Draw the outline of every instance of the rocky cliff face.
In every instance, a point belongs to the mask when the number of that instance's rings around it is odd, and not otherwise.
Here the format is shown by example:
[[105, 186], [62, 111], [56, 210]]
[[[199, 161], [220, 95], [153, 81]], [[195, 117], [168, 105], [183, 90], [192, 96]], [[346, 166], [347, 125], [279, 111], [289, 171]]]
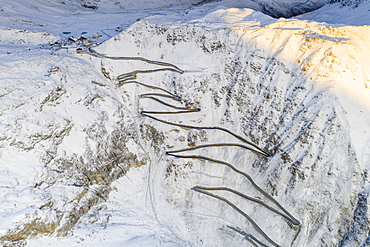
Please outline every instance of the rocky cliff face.
[[[27, 71], [28, 77], [13, 85], [8, 84], [0, 99], [4, 100], [2, 115], [7, 122], [1, 125], [1, 160], [4, 165], [1, 175], [6, 182], [1, 188], [5, 196], [2, 202], [3, 217], [1, 243], [6, 246], [27, 244], [28, 239], [45, 235], [57, 237], [71, 235], [82, 223], [94, 225], [97, 221], [104, 228], [114, 227], [116, 223], [109, 220], [116, 212], [107, 213], [110, 205], [118, 211], [125, 212], [125, 204], [114, 204], [113, 194], [139, 194], [145, 196], [150, 217], [165, 230], [164, 234], [176, 236], [176, 246], [239, 246], [249, 244], [245, 239], [249, 233], [265, 245], [272, 245], [263, 234], [281, 246], [364, 245], [368, 244], [368, 196], [369, 192], [367, 132], [358, 131], [369, 121], [366, 107], [351, 108], [361, 100], [344, 97], [341, 91], [352, 87], [368, 94], [369, 78], [358, 61], [367, 61], [366, 53], [358, 49], [357, 43], [368, 28], [332, 28], [310, 22], [267, 19], [257, 12], [232, 9], [217, 11], [191, 24], [139, 21], [127, 30], [98, 47], [97, 51], [108, 56], [142, 57], [169, 62], [184, 70], [184, 74], [168, 71], [144, 72], [162, 67], [140, 61], [121, 61], [81, 54], [60, 55], [49, 50], [26, 50], [42, 54], [37, 58], [9, 53], [3, 66], [9, 73], [8, 80], [12, 82], [19, 76], [19, 67]], [[249, 140], [270, 154], [266, 157], [233, 145], [205, 147], [186, 151], [185, 155], [199, 158], [177, 158], [165, 155], [165, 151], [196, 147], [207, 144], [242, 143], [230, 134], [211, 128], [184, 128], [141, 115], [142, 111], [170, 111], [164, 104], [139, 96], [160, 91], [135, 83], [120, 85], [117, 76], [135, 70], [137, 81], [164, 89], [182, 98], [171, 104], [191, 109], [200, 108], [199, 112], [176, 114], [159, 114], [156, 118], [180, 125], [224, 128]], [[227, 191], [217, 190], [212, 192], [237, 206], [259, 226], [259, 230], [243, 215], [222, 200], [190, 189], [196, 186], [217, 188], [226, 187], [262, 201], [271, 207], [277, 207], [244, 176], [227, 166], [211, 160], [227, 162], [250, 176], [256, 184], [274, 198], [291, 214], [301, 222], [300, 231], [291, 228], [284, 218], [263, 206]], [[226, 24], [221, 28], [208, 22], [210, 18], [227, 18], [236, 14], [243, 15], [243, 23]], [[40, 74], [53, 66], [58, 66], [46, 76]], [[125, 177], [134, 179], [131, 188]], [[168, 247], [175, 243], [166, 239]], [[200, 155], [213, 160], [200, 159]]]

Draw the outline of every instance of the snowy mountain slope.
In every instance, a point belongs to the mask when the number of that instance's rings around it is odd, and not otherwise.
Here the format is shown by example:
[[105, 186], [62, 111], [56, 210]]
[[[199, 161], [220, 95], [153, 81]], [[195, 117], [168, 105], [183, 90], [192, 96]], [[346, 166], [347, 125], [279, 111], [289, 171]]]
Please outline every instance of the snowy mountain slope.
[[278, 18], [283, 17], [287, 18], [312, 11], [320, 8], [324, 5], [330, 1], [326, 0], [299, 0], [289, 1], [267, 0], [260, 0], [254, 2], [257, 2], [262, 12], [273, 17]]
[[319, 9], [315, 11], [298, 16], [296, 17], [302, 20], [312, 20], [320, 22], [325, 22], [334, 24], [351, 25], [359, 26], [364, 25], [370, 25], [370, 19], [369, 15], [370, 9], [370, 1], [358, 0], [360, 1], [332, 1]]
[[[154, 69], [160, 66], [137, 61], [118, 61], [81, 54], [69, 54], [64, 50], [47, 49], [47, 42], [59, 39], [49, 34], [10, 29], [1, 31], [2, 70], [1, 79], [1, 145], [2, 215], [0, 240], [4, 246], [67, 246], [238, 246], [251, 244], [229, 226], [237, 227], [268, 245], [266, 239], [242, 216], [224, 202], [192, 190], [194, 186], [229, 187], [273, 205], [242, 176], [222, 164], [196, 159], [178, 159], [165, 155], [166, 151], [212, 143], [241, 142], [226, 133], [215, 130], [185, 129], [159, 122], [139, 114], [143, 110], [167, 110], [163, 104], [145, 99], [140, 99], [139, 95], [154, 90], [133, 84], [118, 86], [117, 76], [128, 71]], [[211, 147], [188, 151], [186, 155], [201, 155], [228, 162], [246, 173], [303, 224], [294, 242], [296, 232], [283, 219], [265, 208], [224, 191], [213, 192], [230, 200], [253, 218], [265, 233], [280, 245], [306, 246], [335, 245], [366, 246], [370, 240], [368, 236], [369, 152], [369, 77], [366, 72], [369, 63], [368, 44], [368, 27], [330, 27], [324, 24], [299, 20], [276, 20], [253, 10], [202, 6], [182, 16], [157, 15], [136, 23], [125, 31], [95, 49], [101, 53], [113, 56], [139, 56], [172, 63], [185, 70], [184, 74], [167, 71], [138, 75], [138, 81], [161, 87], [183, 98], [175, 104], [192, 108], [201, 107], [201, 112], [157, 116], [168, 121], [197, 126], [220, 126], [245, 137], [275, 155], [266, 158], [236, 147]], [[91, 33], [99, 31], [100, 25], [88, 28]]]
[[[49, 50], [42, 50], [32, 47], [28, 49], [1, 50], [6, 58], [2, 64], [3, 71], [7, 71], [2, 77], [2, 130], [2, 146], [1, 163], [7, 166], [2, 166], [3, 196], [3, 206], [2, 236], [7, 228], [13, 230], [0, 240], [19, 240], [42, 233], [62, 235], [76, 223], [80, 216], [87, 212], [92, 205], [104, 200], [110, 190], [109, 185], [112, 180], [125, 174], [128, 166], [143, 163], [146, 157], [140, 157], [140, 151], [136, 151], [137, 147], [121, 134], [130, 132], [130, 121], [125, 121], [125, 110], [104, 86], [105, 78], [91, 67], [83, 60], [66, 55], [54, 54]], [[49, 77], [45, 76], [52, 67], [57, 68]], [[112, 171], [112, 166], [118, 166], [117, 170]]]
[[[293, 205], [305, 225], [295, 244], [299, 246], [324, 242], [330, 245], [339, 243], [351, 220], [358, 196], [364, 192], [368, 159], [361, 154], [368, 153], [368, 135], [361, 130], [362, 138], [350, 126], [356, 126], [351, 119], [361, 117], [364, 122], [359, 126], [367, 126], [370, 120], [364, 112], [368, 111], [368, 100], [364, 98], [364, 109], [348, 109], [348, 100], [354, 105], [356, 99], [343, 99], [340, 95], [340, 90], [356, 87], [356, 91], [368, 94], [366, 81], [356, 61], [366, 60], [366, 55], [355, 51], [359, 37], [365, 31], [365, 27], [353, 34], [357, 28], [327, 28], [314, 23], [294, 21], [279, 21], [262, 28], [238, 28], [234, 31], [220, 29], [206, 31], [204, 27], [186, 26], [176, 28], [157, 26], [146, 23], [138, 24], [114, 40], [105, 43], [101, 51], [107, 54], [118, 51], [118, 47], [134, 47], [124, 55], [138, 55], [148, 57], [162, 57], [165, 61], [175, 62], [182, 67], [191, 64], [184, 75], [160, 78], [157, 85], [162, 85], [164, 81], [173, 82], [167, 87], [190, 100], [190, 104], [202, 107], [202, 113], [194, 117], [195, 122], [202, 126], [211, 124], [225, 126], [236, 132], [243, 130], [252, 141], [278, 153], [270, 160], [261, 160], [248, 154], [242, 160], [250, 161], [243, 167], [257, 177], [272, 194], [276, 193], [284, 204]], [[169, 162], [154, 175], [160, 181], [154, 189], [156, 198], [160, 198], [159, 194], [165, 195], [157, 208], [163, 220], [174, 229], [180, 229], [178, 234], [188, 231], [185, 238], [197, 246], [207, 239], [207, 245], [216, 245], [225, 240], [223, 235], [219, 235], [210, 240], [205, 237], [217, 233], [210, 233], [209, 225], [218, 224], [211, 222], [204, 228], [205, 212], [215, 210], [216, 222], [220, 219], [232, 221], [222, 216], [222, 204], [187, 191], [196, 182], [222, 186], [228, 178], [227, 171], [210, 164], [195, 164], [189, 161]], [[275, 236], [287, 236], [280, 241], [287, 243], [292, 237], [287, 229], [276, 230], [279, 225], [267, 226], [271, 232], [278, 231]], [[181, 222], [168, 220], [168, 208], [171, 204], [180, 211], [170, 219], [177, 218], [187, 212]], [[199, 143], [209, 142], [210, 136], [206, 133], [194, 133]], [[357, 229], [355, 233], [361, 243], [367, 233], [365, 229]], [[245, 190], [243, 181], [234, 179], [231, 184], [241, 190]], [[163, 148], [174, 146], [172, 134], [164, 141]], [[183, 178], [171, 174], [167, 175], [169, 165], [177, 168], [175, 174], [182, 174]], [[222, 158], [218, 151], [207, 150], [207, 156]], [[236, 153], [229, 158], [234, 163], [240, 163], [241, 155]], [[211, 183], [206, 171], [212, 171], [211, 175], [222, 180]], [[150, 121], [152, 125], [159, 131], [167, 126]], [[157, 81], [156, 76], [142, 76], [143, 81]], [[121, 67], [111, 66], [112, 74], [118, 74]], [[168, 196], [172, 202], [165, 207], [161, 204]], [[164, 182], [169, 183], [162, 192], [157, 192]], [[358, 68], [343, 73], [343, 67]], [[177, 132], [170, 127], [162, 133]], [[153, 37], [148, 43], [145, 35]], [[176, 54], [175, 61], [171, 58], [171, 54]], [[190, 134], [184, 133], [185, 141]], [[204, 68], [205, 63], [213, 66]], [[196, 218], [189, 220], [189, 214]], [[153, 39], [159, 35], [157, 43]], [[193, 56], [187, 56], [190, 50]], [[332, 233], [328, 235], [328, 227]], [[352, 110], [347, 115], [346, 110]], [[361, 78], [357, 85], [357, 78]], [[153, 49], [158, 46], [162, 49]]]
[[44, 31], [59, 35], [63, 32], [71, 32], [73, 36], [80, 35], [81, 32], [87, 32], [91, 35], [98, 30], [105, 36], [105, 40], [110, 37], [116, 35], [114, 31], [116, 27], [126, 28], [138, 19], [150, 16], [164, 16], [168, 19], [187, 19], [187, 15], [191, 10], [195, 10], [190, 18], [194, 18], [194, 12], [205, 13], [211, 9], [221, 6], [228, 8], [250, 8], [264, 13], [274, 17], [290, 17], [294, 15], [301, 14], [319, 8], [327, 2], [326, 0], [282, 0], [278, 1], [272, 0], [233, 0], [211, 1], [189, 0], [164, 1], [162, 0], [118, 1], [96, 0], [92, 1], [78, 0], [57, 1], [43, 0], [31, 1], [15, 0], [13, 1], [4, 1], [0, 7], [0, 27], [6, 28], [23, 29], [31, 31]]

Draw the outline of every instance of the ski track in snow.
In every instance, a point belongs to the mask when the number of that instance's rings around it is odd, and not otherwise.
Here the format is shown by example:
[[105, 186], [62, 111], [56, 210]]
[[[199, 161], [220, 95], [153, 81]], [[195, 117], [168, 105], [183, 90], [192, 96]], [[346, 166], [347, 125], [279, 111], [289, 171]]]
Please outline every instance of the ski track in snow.
[[[149, 2], [144, 11], [138, 4], [114, 5], [97, 1], [83, 7], [79, 1], [62, 3], [44, 0], [36, 3], [8, 2], [1, 5], [0, 55], [2, 72], [0, 76], [0, 153], [1, 205], [0, 242], [6, 246], [67, 246], [237, 246], [269, 243], [241, 212], [247, 215], [274, 241], [282, 246], [290, 245], [294, 238], [293, 246], [347, 245], [366, 246], [370, 242], [368, 234], [369, 154], [370, 99], [369, 94], [370, 78], [366, 71], [370, 61], [368, 41], [370, 40], [367, 15], [368, 1], [361, 3], [359, 8], [332, 4], [292, 19], [274, 19], [251, 9], [241, 9], [240, 2], [228, 0], [195, 5], [182, 0], [177, 7], [155, 0]], [[302, 222], [301, 231], [292, 230], [283, 218], [267, 208], [277, 206], [261, 196], [262, 189]], [[85, 41], [67, 41], [72, 36], [86, 36], [90, 44], [104, 43], [94, 48], [103, 55], [84, 54], [75, 49]], [[250, 146], [232, 145], [235, 141], [230, 133], [244, 136], [263, 149]], [[261, 188], [254, 190], [243, 174], [239, 174], [225, 164], [232, 164], [238, 170], [248, 173]], [[107, 59], [107, 55], [114, 57], [142, 57], [146, 59], [126, 61]], [[183, 113], [153, 115], [170, 107]], [[188, 126], [219, 126], [231, 133], [210, 128], [182, 128]], [[128, 81], [135, 76], [136, 80], [153, 86], [149, 88]], [[245, 4], [256, 11], [262, 6], [251, 1]], [[257, 203], [248, 202], [244, 196], [255, 198]], [[265, 151], [274, 154], [267, 159]], [[260, 206], [259, 199], [269, 206]], [[314, 22], [326, 21], [332, 24]]]

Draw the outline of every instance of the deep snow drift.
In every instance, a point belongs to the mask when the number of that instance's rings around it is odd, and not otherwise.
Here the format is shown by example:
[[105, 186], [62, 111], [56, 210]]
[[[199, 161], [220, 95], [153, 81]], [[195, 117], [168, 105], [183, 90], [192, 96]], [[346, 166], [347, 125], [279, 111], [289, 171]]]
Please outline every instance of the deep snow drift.
[[[126, 3], [116, 7], [97, 1], [65, 2], [65, 9], [60, 8], [63, 4], [56, 2], [59, 15], [49, 0], [33, 8], [16, 1], [4, 5], [3, 28], [0, 32], [1, 76], [0, 149], [1, 205], [0, 242], [5, 246], [251, 246], [260, 242], [268, 246], [276, 244], [283, 246], [366, 246], [370, 245], [368, 211], [370, 148], [370, 77], [367, 72], [370, 61], [369, 26], [340, 26], [301, 19], [275, 19], [231, 1], [204, 3], [183, 1], [172, 7], [160, 1], [147, 1], [147, 10], [139, 10], [135, 4]], [[269, 208], [225, 190], [214, 190], [210, 192], [238, 207], [250, 220], [224, 200], [190, 189], [195, 187], [230, 188], [274, 208], [279, 208], [244, 176], [235, 170], [244, 172], [302, 224], [299, 230]], [[246, 144], [226, 131], [204, 127], [220, 127], [247, 139], [272, 155], [267, 157], [235, 145], [220, 145], [225, 143]], [[174, 64], [185, 72], [181, 73], [172, 66], [140, 60], [108, 59], [104, 55], [112, 57], [139, 57]], [[180, 111], [197, 108], [201, 110], [177, 114], [144, 114], [148, 111]], [[119, 76], [135, 70], [137, 83], [127, 83]], [[188, 149], [176, 154], [198, 158], [176, 158], [165, 152]], [[66, 16], [65, 25], [48, 17], [54, 16]], [[92, 56], [87, 49], [89, 45], [104, 56]], [[17, 4], [24, 11], [20, 14], [9, 11]], [[109, 21], [105, 19], [110, 8], [115, 10]], [[157, 94], [175, 95], [182, 98], [166, 97]], [[251, 234], [256, 238], [247, 240], [245, 234]], [[196, 148], [207, 144], [220, 144], [215, 146]], [[320, 9], [309, 14], [313, 19]], [[121, 12], [129, 5], [132, 11]], [[76, 53], [76, 47], [81, 47], [83, 52]], [[175, 110], [164, 103], [178, 106]], [[180, 125], [205, 128], [185, 128]], [[256, 2], [249, 2], [257, 10]], [[28, 25], [30, 30], [19, 30]], [[67, 38], [74, 35], [77, 41]], [[140, 72], [160, 69], [150, 73]]]

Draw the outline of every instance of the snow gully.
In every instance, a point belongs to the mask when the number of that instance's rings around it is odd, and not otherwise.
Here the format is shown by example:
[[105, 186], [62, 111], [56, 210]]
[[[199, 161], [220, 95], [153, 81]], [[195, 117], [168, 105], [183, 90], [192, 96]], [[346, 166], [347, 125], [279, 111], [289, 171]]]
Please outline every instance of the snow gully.
[[[170, 71], [182, 74], [185, 72], [174, 65], [169, 63], [151, 60], [141, 57], [117, 57], [107, 56], [99, 53], [90, 48], [86, 50], [82, 49], [77, 53], [84, 53], [96, 57], [104, 59], [121, 60], [137, 60], [156, 65], [163, 66], [164, 68], [149, 70], [137, 70], [122, 74], [116, 77], [119, 86], [122, 86], [133, 83], [150, 89], [162, 91], [164, 93], [147, 93], [139, 95], [139, 99], [149, 99], [157, 102], [167, 107], [174, 109], [173, 111], [142, 111], [138, 113], [143, 116], [162, 123], [187, 129], [212, 130], [217, 130], [228, 134], [245, 144], [231, 143], [217, 143], [202, 145], [171, 151], [165, 151], [165, 154], [176, 158], [193, 159], [199, 159], [223, 165], [231, 169], [235, 172], [245, 177], [251, 183], [253, 187], [278, 208], [277, 209], [256, 198], [250, 197], [238, 191], [225, 187], [212, 187], [194, 186], [192, 190], [217, 199], [226, 203], [249, 221], [257, 232], [267, 241], [274, 246], [280, 246], [267, 235], [250, 216], [226, 198], [212, 193], [211, 191], [228, 191], [244, 199], [262, 206], [283, 218], [292, 229], [296, 231], [292, 244], [300, 232], [301, 226], [301, 222], [294, 217], [279, 203], [270, 195], [256, 184], [250, 175], [238, 169], [230, 163], [208, 157], [197, 155], [186, 155], [180, 154], [188, 151], [192, 151], [198, 149], [213, 147], [231, 146], [238, 147], [248, 150], [254, 153], [268, 158], [274, 155], [266, 151], [239, 135], [225, 128], [214, 126], [195, 126], [176, 123], [167, 121], [152, 115], [171, 114], [181, 114], [192, 113], [201, 111], [200, 108], [179, 107], [165, 102], [159, 98], [167, 98], [176, 101], [180, 101], [181, 97], [172, 93], [165, 89], [151, 85], [136, 81], [137, 74], [144, 73], [153, 73], [161, 71]], [[228, 228], [242, 235], [254, 246], [268, 246], [254, 236], [245, 232], [238, 227], [228, 226]]]

